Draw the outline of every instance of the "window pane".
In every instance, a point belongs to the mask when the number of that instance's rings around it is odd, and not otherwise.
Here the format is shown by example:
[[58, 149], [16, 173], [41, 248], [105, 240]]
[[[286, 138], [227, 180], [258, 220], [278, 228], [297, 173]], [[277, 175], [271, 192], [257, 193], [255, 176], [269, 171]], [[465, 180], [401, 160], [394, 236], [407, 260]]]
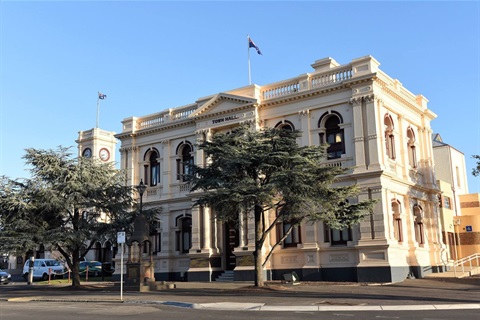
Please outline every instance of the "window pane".
[[333, 229], [331, 230], [332, 236], [332, 240], [333, 242], [337, 242], [340, 241], [341, 237], [340, 236], [340, 231], [335, 229]]

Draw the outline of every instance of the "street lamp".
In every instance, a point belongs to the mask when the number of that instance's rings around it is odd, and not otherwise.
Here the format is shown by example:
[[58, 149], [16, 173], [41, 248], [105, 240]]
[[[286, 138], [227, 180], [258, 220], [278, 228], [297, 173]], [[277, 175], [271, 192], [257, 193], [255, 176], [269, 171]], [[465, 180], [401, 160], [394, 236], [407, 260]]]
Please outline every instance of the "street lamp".
[[143, 199], [143, 195], [147, 187], [143, 182], [142, 178], [140, 182], [140, 183], [136, 188], [138, 191], [140, 195], [140, 214], [142, 214], [142, 210], [143, 202], [142, 197]]

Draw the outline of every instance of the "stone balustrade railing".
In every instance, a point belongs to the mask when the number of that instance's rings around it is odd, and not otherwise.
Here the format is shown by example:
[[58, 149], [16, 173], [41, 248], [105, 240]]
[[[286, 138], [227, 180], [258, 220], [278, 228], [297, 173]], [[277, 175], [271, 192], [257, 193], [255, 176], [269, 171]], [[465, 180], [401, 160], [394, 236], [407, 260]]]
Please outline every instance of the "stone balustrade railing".
[[[169, 122], [187, 119], [189, 115], [193, 113], [197, 107], [188, 106], [188, 108], [183, 108], [171, 109], [167, 112], [163, 112], [144, 117], [136, 120], [136, 129], [139, 130], [151, 127], [162, 125]], [[131, 129], [128, 124], [124, 125], [124, 129]]]
[[262, 99], [265, 100], [281, 97], [303, 91], [330, 85], [350, 79], [354, 76], [351, 64], [346, 66], [342, 66], [325, 71], [316, 72], [285, 81], [279, 82], [266, 86], [262, 86], [261, 95]]

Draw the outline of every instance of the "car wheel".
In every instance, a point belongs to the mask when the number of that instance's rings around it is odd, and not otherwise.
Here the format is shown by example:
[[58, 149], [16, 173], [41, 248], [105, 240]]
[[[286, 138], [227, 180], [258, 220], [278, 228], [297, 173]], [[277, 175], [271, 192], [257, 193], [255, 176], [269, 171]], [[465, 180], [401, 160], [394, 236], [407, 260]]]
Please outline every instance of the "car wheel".
[[96, 271], [93, 273], [93, 277], [98, 277], [99, 275], [98, 271]]
[[43, 282], [44, 281], [47, 281], [48, 279], [48, 274], [46, 273], [44, 273], [42, 277]]
[[24, 273], [23, 276], [23, 277], [27, 282], [28, 280], [28, 273]]

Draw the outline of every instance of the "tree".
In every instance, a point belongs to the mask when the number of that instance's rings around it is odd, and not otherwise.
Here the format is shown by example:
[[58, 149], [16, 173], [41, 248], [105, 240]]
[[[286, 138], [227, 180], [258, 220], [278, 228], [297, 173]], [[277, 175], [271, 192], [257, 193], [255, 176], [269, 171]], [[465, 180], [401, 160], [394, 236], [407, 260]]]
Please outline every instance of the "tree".
[[[194, 166], [192, 178], [192, 191], [198, 190], [198, 197], [194, 205], [202, 205], [211, 207], [219, 220], [239, 222], [239, 211], [252, 215], [255, 223], [255, 248], [254, 252], [255, 274], [255, 286], [263, 286], [263, 267], [276, 247], [284, 241], [294, 228], [305, 222], [324, 221], [331, 229], [342, 229], [357, 224], [368, 215], [373, 203], [372, 201], [355, 202], [359, 189], [354, 185], [340, 184], [334, 187], [333, 183], [338, 182], [338, 177], [346, 173], [346, 169], [325, 165], [326, 153], [325, 146], [298, 146], [296, 139], [300, 136], [300, 132], [269, 128], [256, 131], [244, 126], [238, 128], [227, 134], [219, 133], [214, 135], [211, 141], [200, 142], [199, 148], [204, 150], [207, 161], [206, 167]], [[288, 223], [289, 227], [263, 261], [261, 254], [263, 246], [268, 236], [277, 224], [282, 222]], [[275, 213], [275, 218], [269, 220], [266, 215], [271, 212]]]
[[474, 155], [471, 157], [477, 160], [476, 168], [473, 168], [472, 170], [472, 174], [477, 177], [478, 176], [480, 175], [480, 155]]
[[[79, 263], [86, 255], [94, 243], [107, 239], [114, 239], [117, 231], [128, 229], [135, 216], [131, 211], [133, 203], [132, 189], [124, 186], [125, 176], [110, 163], [104, 163], [94, 158], [72, 158], [68, 148], [60, 147], [56, 150], [47, 150], [27, 149], [24, 158], [31, 169], [31, 179], [12, 180], [4, 176], [0, 178], [0, 251], [18, 253], [36, 249], [41, 244], [50, 249], [61, 253], [72, 272], [72, 285], [76, 287], [80, 286]], [[80, 249], [88, 243], [85, 251]]]

